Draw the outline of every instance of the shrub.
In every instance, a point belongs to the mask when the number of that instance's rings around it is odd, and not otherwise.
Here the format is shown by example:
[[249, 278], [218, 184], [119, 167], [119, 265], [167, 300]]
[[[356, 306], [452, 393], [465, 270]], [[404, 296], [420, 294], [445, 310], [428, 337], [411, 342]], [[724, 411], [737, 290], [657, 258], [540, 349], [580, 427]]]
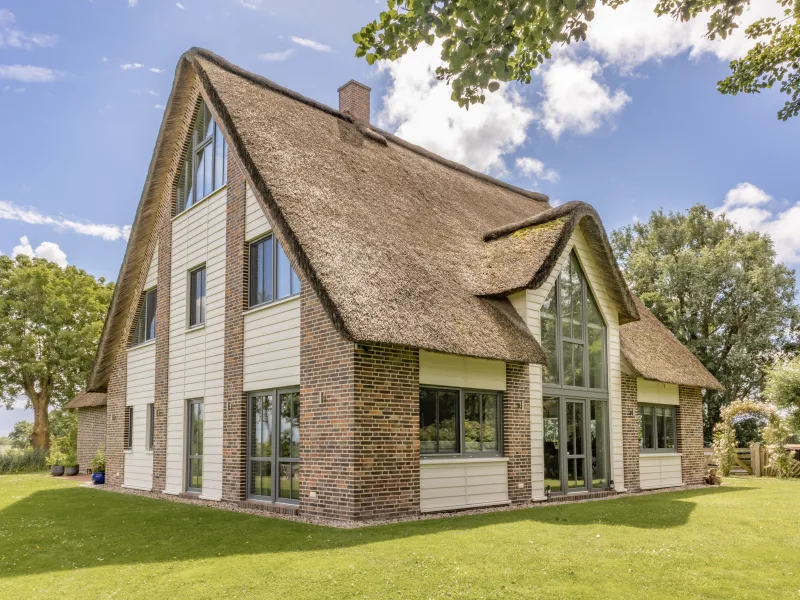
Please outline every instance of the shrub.
[[65, 466], [66, 456], [65, 454], [56, 449], [51, 451], [49, 455], [46, 459], [47, 466]]
[[14, 448], [0, 454], [0, 474], [8, 474], [41, 471], [45, 469], [46, 454], [40, 451], [30, 448], [23, 450]]
[[725, 477], [729, 476], [735, 464], [736, 456], [736, 433], [732, 426], [726, 421], [717, 424], [714, 429], [713, 444], [713, 451], [714, 457], [719, 466], [720, 472]]
[[105, 473], [106, 461], [106, 456], [102, 448], [99, 448], [91, 462], [91, 466], [92, 472], [101, 473]]

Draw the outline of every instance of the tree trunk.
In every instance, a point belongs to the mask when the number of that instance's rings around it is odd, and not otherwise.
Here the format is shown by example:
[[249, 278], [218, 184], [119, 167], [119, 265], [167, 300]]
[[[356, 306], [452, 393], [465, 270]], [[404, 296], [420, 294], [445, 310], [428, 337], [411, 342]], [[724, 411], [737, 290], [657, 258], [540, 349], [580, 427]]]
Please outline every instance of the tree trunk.
[[42, 396], [42, 397], [32, 400], [34, 415], [34, 427], [31, 442], [34, 448], [45, 452], [49, 450], [50, 444], [49, 428], [48, 405], [48, 399]]

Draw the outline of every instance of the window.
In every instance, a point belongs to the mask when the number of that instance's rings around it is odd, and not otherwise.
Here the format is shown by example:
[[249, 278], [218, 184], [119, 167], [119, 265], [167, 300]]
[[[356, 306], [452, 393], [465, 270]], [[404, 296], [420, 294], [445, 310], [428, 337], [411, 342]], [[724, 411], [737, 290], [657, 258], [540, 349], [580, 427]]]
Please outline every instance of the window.
[[300, 281], [290, 264], [286, 254], [274, 235], [271, 234], [250, 244], [249, 259], [249, 306], [254, 307], [295, 295], [300, 293]]
[[204, 103], [199, 109], [178, 184], [177, 197], [177, 213], [182, 212], [226, 184], [227, 180], [228, 147], [223, 135], [207, 107]]
[[606, 325], [586, 280], [577, 257], [573, 252], [543, 304], [541, 310], [541, 343], [549, 362], [543, 370], [544, 383], [555, 386], [599, 390], [606, 390], [606, 368], [605, 347]]
[[189, 327], [195, 327], [204, 324], [205, 320], [206, 298], [206, 267], [205, 266], [192, 270], [189, 274]]
[[248, 495], [252, 498], [274, 502], [282, 502], [295, 503], [299, 501], [300, 450], [299, 423], [299, 390], [269, 390], [250, 394], [248, 404]]
[[420, 388], [420, 452], [424, 455], [498, 455], [502, 453], [501, 426], [501, 395], [497, 392], [465, 391], [449, 389]]
[[132, 450], [133, 432], [133, 407], [126, 407], [124, 427], [125, 427], [124, 444], [124, 450]]
[[641, 453], [660, 452], [676, 452], [676, 407], [667, 405], [655, 405], [639, 404], [639, 444]]
[[187, 452], [187, 491], [192, 492], [201, 492], [203, 483], [203, 448], [204, 426], [204, 405], [202, 399], [189, 400], [188, 407]]
[[147, 405], [147, 451], [153, 451], [154, 447], [154, 405], [155, 404], [151, 403]]
[[155, 338], [156, 328], [156, 313], [157, 293], [155, 288], [144, 292], [140, 301], [139, 310], [133, 338], [133, 345], [137, 345]]

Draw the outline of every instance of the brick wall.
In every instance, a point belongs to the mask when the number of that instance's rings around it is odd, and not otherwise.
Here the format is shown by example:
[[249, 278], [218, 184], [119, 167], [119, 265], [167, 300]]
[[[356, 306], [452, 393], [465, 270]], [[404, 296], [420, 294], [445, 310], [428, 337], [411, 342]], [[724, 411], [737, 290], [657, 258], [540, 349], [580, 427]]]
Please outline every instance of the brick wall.
[[623, 464], [624, 468], [624, 483], [627, 490], [633, 492], [640, 490], [640, 477], [638, 429], [638, 396], [636, 378], [623, 373], [621, 379], [622, 397]]
[[106, 435], [106, 406], [77, 408], [78, 429], [77, 450], [80, 472], [85, 472], [90, 469], [91, 462], [99, 448], [105, 449]]
[[245, 221], [246, 193], [244, 172], [232, 156], [228, 164], [227, 202], [226, 211], [226, 265], [223, 408], [222, 489], [222, 499], [230, 501], [238, 501], [246, 499], [246, 465], [247, 397], [243, 390], [244, 311], [246, 304], [245, 268], [247, 264], [245, 238]]
[[683, 484], [690, 485], [702, 483], [704, 474], [705, 461], [703, 445], [702, 397], [700, 388], [679, 386], [679, 405], [677, 413], [677, 433], [678, 451], [682, 454], [681, 461]]
[[120, 340], [123, 347], [117, 353], [110, 375], [107, 392], [106, 423], [106, 484], [120, 486], [124, 480], [124, 455], [125, 419], [127, 376], [127, 353], [125, 349], [128, 340]]
[[506, 389], [503, 406], [503, 435], [504, 455], [509, 458], [508, 465], [508, 485], [509, 499], [514, 503], [530, 502], [532, 498], [531, 445], [530, 414], [530, 389], [528, 364], [506, 363]]
[[360, 344], [355, 347], [354, 366], [354, 417], [355, 437], [354, 446], [356, 502], [354, 518], [360, 520], [406, 516], [419, 513], [420, 504], [419, 491], [420, 464], [419, 445], [419, 350], [400, 346], [375, 344], [365, 345]]

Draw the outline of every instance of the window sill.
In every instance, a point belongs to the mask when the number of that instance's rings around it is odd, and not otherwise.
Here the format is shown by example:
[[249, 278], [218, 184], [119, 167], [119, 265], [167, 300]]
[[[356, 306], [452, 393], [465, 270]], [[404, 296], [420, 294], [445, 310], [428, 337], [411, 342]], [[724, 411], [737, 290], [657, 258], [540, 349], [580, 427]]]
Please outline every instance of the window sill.
[[478, 463], [507, 462], [509, 461], [509, 457], [500, 456], [492, 456], [488, 457], [460, 457], [438, 458], [420, 458], [420, 465], [445, 465], [449, 464]]
[[152, 338], [151, 340], [147, 340], [147, 341], [127, 348], [127, 352], [129, 352], [141, 349], [155, 344], [156, 340], [156, 338]]
[[216, 195], [226, 190], [228, 184], [226, 184], [204, 197], [203, 198], [174, 216], [172, 219], [173, 222], [183, 216], [187, 214], [194, 209]]
[[673, 452], [650, 452], [648, 453], [640, 453], [640, 458], [655, 458], [676, 457], [681, 457], [682, 455], [681, 453]]
[[205, 329], [205, 321], [204, 323], [189, 327], [185, 330], [185, 333], [190, 333], [198, 331]]
[[274, 301], [257, 305], [244, 311], [243, 315], [247, 316], [247, 315], [258, 312], [287, 303], [292, 300], [299, 299], [300, 295], [296, 294], [291, 296]]

